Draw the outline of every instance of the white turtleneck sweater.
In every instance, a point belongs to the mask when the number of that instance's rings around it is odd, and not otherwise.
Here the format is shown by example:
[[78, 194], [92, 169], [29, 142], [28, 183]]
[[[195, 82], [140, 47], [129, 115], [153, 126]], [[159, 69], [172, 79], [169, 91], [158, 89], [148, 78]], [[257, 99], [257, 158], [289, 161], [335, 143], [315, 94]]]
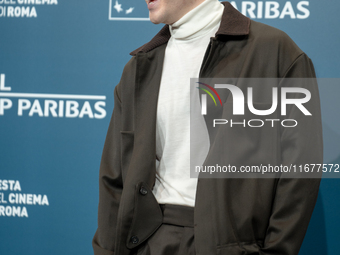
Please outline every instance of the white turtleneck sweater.
[[[209, 138], [203, 118], [200, 114], [190, 123], [190, 100], [194, 99], [196, 104], [199, 104], [197, 84], [190, 89], [190, 78], [198, 78], [204, 55], [210, 40], [218, 30], [224, 7], [218, 0], [206, 0], [202, 3], [193, 9], [176, 22], [170, 26], [171, 37], [166, 48], [159, 94], [157, 112], [156, 137], [156, 153], [158, 159], [156, 162], [157, 167], [155, 184], [153, 191], [158, 203], [165, 203], [191, 206], [195, 206], [195, 199], [197, 183], [197, 178], [190, 178], [190, 147], [191, 149], [191, 163], [198, 166], [202, 165], [205, 159], [209, 149]], [[190, 124], [196, 128], [194, 134], [190, 130]]]

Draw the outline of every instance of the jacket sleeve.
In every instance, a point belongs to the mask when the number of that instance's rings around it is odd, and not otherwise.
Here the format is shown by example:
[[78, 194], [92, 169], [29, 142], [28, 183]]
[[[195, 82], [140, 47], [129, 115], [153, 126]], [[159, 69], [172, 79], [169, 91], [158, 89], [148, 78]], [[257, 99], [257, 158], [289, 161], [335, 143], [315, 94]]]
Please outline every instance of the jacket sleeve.
[[[260, 250], [259, 254], [264, 255], [297, 255], [303, 241], [317, 198], [322, 171], [318, 172], [314, 169], [313, 179], [311, 174], [301, 174], [287, 178], [278, 178], [272, 210], [263, 246]], [[305, 116], [297, 107], [293, 106], [287, 108], [287, 116], [283, 116], [284, 119], [294, 119], [298, 121], [298, 125], [294, 128], [281, 128], [281, 151], [280, 155], [282, 165], [293, 166], [297, 166], [314, 163], [322, 164], [323, 160], [323, 142], [322, 137], [321, 114], [318, 89], [315, 77], [315, 73], [313, 65], [310, 59], [303, 53], [295, 60], [286, 73], [284, 78], [311, 78], [309, 79], [299, 79], [299, 85], [309, 90], [311, 94], [311, 100], [303, 105], [311, 112], [312, 116]], [[285, 85], [289, 85], [289, 79], [286, 79]], [[294, 92], [293, 97], [298, 97]], [[297, 82], [293, 82], [295, 88]]]
[[122, 111], [121, 106], [121, 101], [118, 93], [120, 85], [118, 84], [114, 90], [114, 107], [106, 138], [100, 166], [99, 183], [99, 195], [98, 218], [98, 228], [93, 239], [92, 244], [95, 255], [114, 255], [114, 244], [116, 230], [118, 209], [121, 197], [123, 186], [121, 167], [120, 146], [121, 148], [120, 131], [121, 115]]

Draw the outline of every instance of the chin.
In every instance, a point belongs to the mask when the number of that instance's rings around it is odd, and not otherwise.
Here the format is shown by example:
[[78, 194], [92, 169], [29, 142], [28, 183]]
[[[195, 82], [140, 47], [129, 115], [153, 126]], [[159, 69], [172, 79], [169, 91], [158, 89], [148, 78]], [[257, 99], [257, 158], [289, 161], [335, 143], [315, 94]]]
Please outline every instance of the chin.
[[150, 21], [155, 24], [159, 24], [164, 22], [163, 21], [161, 17], [158, 16], [160, 15], [150, 14], [149, 15]]
[[156, 18], [154, 18], [150, 16], [151, 17], [149, 17], [151, 22], [155, 24], [158, 24], [163, 23]]
[[165, 24], [169, 24], [168, 21], [170, 17], [165, 13], [161, 10], [154, 10], [153, 12], [149, 12], [149, 17], [151, 22], [155, 24], [159, 24], [161, 23]]

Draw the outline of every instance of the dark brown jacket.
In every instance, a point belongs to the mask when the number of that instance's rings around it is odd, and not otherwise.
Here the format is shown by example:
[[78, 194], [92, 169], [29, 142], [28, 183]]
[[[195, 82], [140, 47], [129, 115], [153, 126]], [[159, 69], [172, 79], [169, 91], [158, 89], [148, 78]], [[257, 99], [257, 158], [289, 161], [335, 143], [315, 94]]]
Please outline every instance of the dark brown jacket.
[[[96, 255], [122, 255], [135, 254], [139, 247], [162, 223], [162, 214], [152, 191], [155, 180], [155, 135], [157, 103], [165, 48], [170, 35], [168, 26], [164, 26], [162, 30], [148, 43], [131, 53], [133, 56], [124, 69], [120, 82], [114, 90], [114, 109], [109, 127], [101, 161], [99, 186], [100, 194], [98, 217], [98, 229], [93, 240], [93, 247]], [[206, 179], [198, 179], [195, 207], [195, 247], [197, 254], [206, 255], [221, 254], [219, 255], [264, 254], [297, 255], [302, 242], [317, 198], [320, 179], [289, 179], [285, 178], [265, 179], [236, 179], [232, 178]], [[279, 30], [251, 20], [239, 13], [228, 2], [224, 2], [225, 8], [220, 27], [215, 37], [211, 39], [200, 70], [200, 77], [268, 77], [275, 78], [314, 77], [315, 73], [311, 61], [286, 34]], [[266, 133], [266, 129], [257, 129], [256, 134], [238, 133], [229, 128], [222, 134], [214, 136], [210, 150], [216, 149], [213, 143], [226, 138], [231, 147], [226, 158], [226, 162], [249, 164], [258, 163], [256, 159], [265, 157], [276, 164], [299, 164], [303, 162], [322, 162], [322, 142], [319, 98], [317, 86], [311, 86], [309, 89], [313, 97], [307, 107], [313, 114], [313, 118], [306, 118], [298, 128], [284, 128], [272, 129], [271, 134]], [[288, 118], [299, 118], [297, 111], [290, 111]]]

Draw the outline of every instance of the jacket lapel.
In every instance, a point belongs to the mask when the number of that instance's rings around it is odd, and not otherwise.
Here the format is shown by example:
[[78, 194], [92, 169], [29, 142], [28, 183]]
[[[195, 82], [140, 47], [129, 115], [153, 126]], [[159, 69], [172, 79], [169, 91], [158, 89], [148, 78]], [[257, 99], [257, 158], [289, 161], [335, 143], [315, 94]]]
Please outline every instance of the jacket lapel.
[[[148, 169], [148, 171], [141, 172], [139, 177], [143, 180], [147, 180], [149, 186], [152, 188], [155, 181], [156, 167], [155, 169], [156, 146], [156, 128], [157, 108], [158, 96], [162, 72], [164, 55], [166, 44], [164, 44], [156, 49], [147, 53], [139, 52], [136, 56], [137, 59], [136, 64], [136, 80], [134, 104], [135, 142], [136, 154], [134, 155], [136, 164], [139, 163], [135, 167], [138, 169]], [[155, 139], [150, 139], [151, 136]]]

